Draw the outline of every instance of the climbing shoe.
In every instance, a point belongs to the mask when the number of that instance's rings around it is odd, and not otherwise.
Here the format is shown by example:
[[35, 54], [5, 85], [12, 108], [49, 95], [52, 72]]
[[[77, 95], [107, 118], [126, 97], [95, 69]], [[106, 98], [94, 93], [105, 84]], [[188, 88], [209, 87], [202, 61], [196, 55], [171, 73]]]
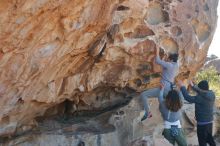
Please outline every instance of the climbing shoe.
[[151, 112], [148, 112], [148, 115], [146, 111], [144, 115], [141, 120], [142, 121], [143, 121], [148, 118], [151, 118], [152, 116]]

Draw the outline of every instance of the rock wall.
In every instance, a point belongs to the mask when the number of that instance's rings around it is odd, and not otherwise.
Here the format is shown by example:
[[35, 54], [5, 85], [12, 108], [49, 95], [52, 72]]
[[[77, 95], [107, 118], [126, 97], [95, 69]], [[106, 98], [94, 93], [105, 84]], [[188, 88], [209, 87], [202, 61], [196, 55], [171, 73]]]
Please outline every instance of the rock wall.
[[0, 112], [0, 133], [1, 137], [12, 135], [24, 132], [31, 129], [37, 125], [36, 118], [43, 117], [68, 112], [74, 113], [77, 111], [92, 111], [105, 109], [116, 104], [127, 100], [128, 95], [135, 92], [140, 92], [150, 87], [158, 86], [160, 78], [161, 68], [154, 63], [155, 53], [155, 47], [161, 48], [161, 57], [165, 56], [169, 53], [178, 52], [180, 57], [179, 62], [181, 67], [179, 77], [184, 78], [193, 76], [198, 69], [203, 65], [210, 44], [215, 30], [217, 15], [216, 11], [218, 0], [171, 0], [84, 0], [15, 0], [0, 0]]

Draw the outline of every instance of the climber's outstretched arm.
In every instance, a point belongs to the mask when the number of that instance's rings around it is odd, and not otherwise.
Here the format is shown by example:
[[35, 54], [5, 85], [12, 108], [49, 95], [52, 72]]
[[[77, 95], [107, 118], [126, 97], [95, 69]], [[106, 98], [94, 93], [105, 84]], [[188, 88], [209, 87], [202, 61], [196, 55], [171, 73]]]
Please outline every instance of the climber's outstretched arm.
[[168, 68], [170, 66], [170, 62], [167, 62], [160, 59], [159, 53], [159, 49], [160, 48], [156, 47], [156, 57], [155, 62], [160, 65], [164, 68]]
[[195, 103], [196, 99], [196, 96], [193, 96], [189, 95], [188, 91], [187, 90], [182, 81], [178, 81], [178, 85], [180, 86], [180, 89], [183, 95], [184, 99], [191, 103]]

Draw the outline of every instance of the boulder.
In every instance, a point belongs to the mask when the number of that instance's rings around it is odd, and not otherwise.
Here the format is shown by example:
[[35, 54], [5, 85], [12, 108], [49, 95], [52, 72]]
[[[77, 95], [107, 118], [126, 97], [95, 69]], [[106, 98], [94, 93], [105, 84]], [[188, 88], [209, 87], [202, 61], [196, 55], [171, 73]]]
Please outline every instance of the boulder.
[[[125, 103], [130, 100], [129, 95], [134, 94], [138, 94], [147, 89], [159, 86], [161, 67], [154, 62], [156, 46], [161, 48], [161, 58], [166, 58], [167, 54], [172, 53], [179, 53], [179, 58], [180, 70], [178, 78], [184, 79], [193, 77], [198, 70], [202, 67], [205, 61], [208, 49], [213, 37], [216, 26], [218, 0], [193, 0], [161, 0], [91, 0], [87, 1], [77, 0], [72, 1], [68, 0], [21, 0], [17, 1], [9, 0], [0, 0], [0, 100], [0, 138], [5, 138], [25, 133], [39, 126], [38, 118], [47, 120], [47, 117], [56, 116], [75, 115], [82, 112], [86, 113], [91, 116], [95, 113], [103, 111], [107, 111], [117, 105]], [[157, 121], [146, 127], [150, 129], [157, 125]], [[140, 136], [132, 136], [132, 141]], [[48, 138], [42, 134], [40, 138]], [[94, 139], [98, 139], [97, 135], [94, 135]], [[140, 125], [136, 125], [139, 130]]]

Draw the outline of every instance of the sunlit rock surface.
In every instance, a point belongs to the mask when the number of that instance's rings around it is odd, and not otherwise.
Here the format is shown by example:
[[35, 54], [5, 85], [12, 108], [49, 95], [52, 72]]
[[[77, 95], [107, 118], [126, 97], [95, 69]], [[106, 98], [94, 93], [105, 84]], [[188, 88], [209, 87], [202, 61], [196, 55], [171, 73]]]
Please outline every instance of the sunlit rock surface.
[[154, 63], [156, 46], [161, 48], [161, 57], [165, 56], [169, 53], [178, 52], [180, 57], [179, 63], [181, 67], [179, 77], [184, 78], [193, 76], [198, 69], [204, 64], [205, 58], [215, 30], [217, 15], [216, 11], [218, 0], [136, 0], [73, 0], [20, 0], [16, 1], [12, 0], [0, 0], [0, 120], [0, 136], [5, 137], [22, 133], [38, 126], [38, 120], [39, 118], [68, 113], [72, 114], [81, 111], [99, 111], [114, 107], [114, 105], [121, 103], [129, 99], [129, 94], [137, 93], [142, 91], [159, 85], [161, 68]]

